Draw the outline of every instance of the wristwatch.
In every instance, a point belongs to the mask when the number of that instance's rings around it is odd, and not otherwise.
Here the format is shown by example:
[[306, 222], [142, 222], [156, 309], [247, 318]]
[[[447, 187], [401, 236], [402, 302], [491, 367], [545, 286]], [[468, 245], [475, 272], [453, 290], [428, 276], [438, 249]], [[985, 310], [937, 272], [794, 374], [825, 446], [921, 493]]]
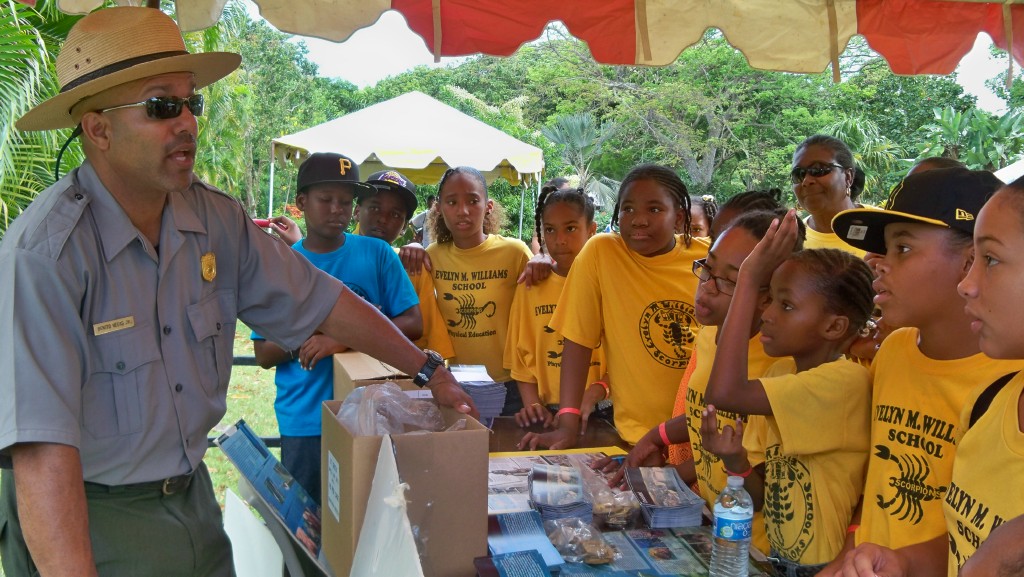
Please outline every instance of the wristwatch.
[[426, 386], [429, 381], [432, 377], [437, 367], [443, 365], [443, 358], [436, 352], [425, 348], [423, 352], [427, 355], [427, 360], [414, 377], [413, 381], [417, 386], [422, 387]]

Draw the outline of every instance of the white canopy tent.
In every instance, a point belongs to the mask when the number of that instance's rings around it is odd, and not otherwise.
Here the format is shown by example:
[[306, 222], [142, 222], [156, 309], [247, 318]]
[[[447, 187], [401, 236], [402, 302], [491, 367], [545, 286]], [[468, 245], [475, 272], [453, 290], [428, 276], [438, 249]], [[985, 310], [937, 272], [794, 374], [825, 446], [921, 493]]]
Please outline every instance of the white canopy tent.
[[[272, 143], [272, 155], [277, 161], [299, 163], [313, 152], [337, 152], [352, 158], [359, 166], [360, 174], [364, 177], [377, 171], [393, 167], [416, 184], [434, 184], [448, 167], [470, 166], [481, 171], [489, 184], [502, 177], [514, 184], [539, 182], [544, 163], [542, 151], [423, 93], [413, 91], [387, 101], [379, 103], [313, 127], [275, 139]], [[273, 211], [274, 165], [272, 161], [271, 166], [268, 211]]]
[[999, 170], [994, 173], [996, 177], [1000, 178], [1003, 182], [1008, 184], [1021, 177], [1024, 176], [1024, 158], [1016, 162], [1005, 167]]

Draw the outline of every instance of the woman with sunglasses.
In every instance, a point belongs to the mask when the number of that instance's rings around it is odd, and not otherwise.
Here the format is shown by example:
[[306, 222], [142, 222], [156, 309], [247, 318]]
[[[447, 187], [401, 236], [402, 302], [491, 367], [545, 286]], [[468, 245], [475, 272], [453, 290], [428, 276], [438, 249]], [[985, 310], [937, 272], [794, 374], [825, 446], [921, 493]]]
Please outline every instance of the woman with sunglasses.
[[863, 179], [858, 177], [858, 172], [854, 164], [853, 155], [848, 146], [840, 140], [830, 136], [818, 134], [805, 139], [797, 148], [794, 154], [791, 175], [794, 192], [800, 208], [809, 214], [804, 220], [807, 228], [806, 248], [837, 248], [862, 257], [866, 253], [843, 242], [833, 231], [831, 225], [833, 216], [844, 210], [864, 207], [855, 201], [863, 186]]

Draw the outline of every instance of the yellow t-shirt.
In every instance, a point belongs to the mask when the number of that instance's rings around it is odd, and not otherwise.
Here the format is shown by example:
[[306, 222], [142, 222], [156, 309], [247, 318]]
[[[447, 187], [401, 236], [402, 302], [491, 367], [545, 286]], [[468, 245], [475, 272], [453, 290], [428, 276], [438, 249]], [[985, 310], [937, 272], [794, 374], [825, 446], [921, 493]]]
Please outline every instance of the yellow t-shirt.
[[[1024, 492], [1020, 489], [1024, 473], [1024, 435], [1020, 428], [1018, 404], [1024, 389], [1024, 372], [1013, 378], [993, 399], [991, 404], [982, 416], [961, 438], [954, 461], [950, 487], [945, 496], [943, 506], [950, 546], [948, 576], [953, 577], [995, 528], [1007, 521], [1024, 514]], [[961, 423], [966, 428], [973, 403], [965, 407]]]
[[[561, 336], [548, 325], [566, 281], [565, 277], [553, 273], [539, 284], [529, 288], [524, 284], [518, 285], [513, 300], [504, 359], [505, 367], [509, 369], [513, 380], [537, 384], [541, 404], [558, 404], [561, 361], [563, 344]], [[593, 350], [587, 384], [601, 379], [604, 373], [604, 349], [600, 346]]]
[[768, 538], [773, 549], [785, 558], [804, 565], [831, 562], [843, 548], [852, 513], [860, 498], [868, 459], [868, 429], [871, 385], [868, 369], [852, 361], [841, 359], [798, 373], [792, 359], [779, 360], [761, 379], [774, 415], [762, 417], [765, 427], [761, 440], [744, 435], [744, 446], [749, 453], [762, 452], [765, 457], [765, 500], [763, 510]]
[[500, 382], [511, 380], [509, 373], [503, 366], [503, 355], [508, 327], [509, 315], [518, 276], [531, 256], [529, 249], [522, 241], [489, 234], [483, 243], [470, 249], [459, 249], [452, 243], [432, 243], [426, 250], [431, 259], [436, 300], [455, 351], [454, 364], [483, 364], [493, 379]]
[[[713, 509], [714, 502], [726, 483], [727, 474], [720, 458], [704, 449], [701, 440], [700, 430], [703, 410], [707, 407], [705, 396], [712, 366], [717, 349], [716, 339], [719, 326], [703, 326], [697, 336], [695, 349], [690, 361], [692, 367], [689, 381], [685, 390], [678, 393], [685, 394], [685, 413], [691, 449], [697, 475], [698, 494], [705, 500], [709, 509]], [[759, 334], [749, 340], [748, 351], [748, 378], [759, 378], [777, 359], [767, 356], [759, 339]], [[765, 554], [769, 552], [769, 544], [760, 512], [755, 512], [753, 521], [752, 544]], [[728, 411], [719, 411], [719, 430], [728, 425], [735, 426], [736, 414]], [[763, 453], [756, 455], [749, 455], [748, 460], [755, 466], [763, 461]], [[760, 429], [755, 423], [754, 428], [746, 427], [744, 435], [760, 435]], [[671, 446], [669, 462], [674, 464], [672, 456]], [[677, 397], [676, 406], [680, 406]], [[680, 415], [672, 414], [673, 418]]]
[[[420, 300], [420, 308], [423, 324], [423, 335], [413, 343], [420, 348], [433, 350], [446, 359], [454, 357], [455, 353], [446, 328], [446, 324], [438, 308], [433, 279], [429, 274], [422, 273], [417, 275], [408, 275]], [[397, 247], [394, 252], [400, 252]]]
[[981, 393], [977, 389], [1008, 373], [1024, 368], [1024, 360], [994, 360], [981, 353], [957, 360], [933, 360], [922, 354], [917, 345], [919, 332], [916, 328], [904, 328], [893, 332], [883, 342], [870, 369], [873, 376], [871, 420], [871, 453], [864, 490], [864, 500], [861, 524], [855, 535], [857, 544], [871, 542], [895, 549], [927, 541], [945, 534], [946, 528], [942, 510], [942, 499], [951, 480], [954, 454], [962, 432], [959, 425], [961, 410]]
[[[703, 412], [707, 407], [705, 396], [717, 347], [716, 338], [720, 327], [714, 326], [702, 327], [696, 341], [695, 356], [698, 360], [689, 381], [686, 393], [686, 419], [700, 493], [710, 509], [719, 494], [726, 484], [727, 475], [720, 459], [705, 449], [701, 443], [700, 430]], [[761, 377], [778, 359], [770, 357], [765, 353], [758, 335], [750, 339], [748, 349], [748, 378], [752, 379]], [[719, 431], [727, 425], [735, 427], [737, 414], [729, 411], [718, 411]], [[763, 463], [763, 456], [751, 455], [751, 464]]]
[[550, 325], [573, 342], [593, 349], [604, 341], [615, 414], [615, 425], [624, 441], [635, 443], [652, 427], [669, 418], [675, 393], [690, 356], [698, 328], [693, 303], [698, 278], [692, 274], [692, 261], [706, 256], [709, 246], [695, 239], [686, 247], [681, 236], [676, 236], [676, 246], [667, 254], [645, 258], [629, 250], [617, 233], [596, 235], [588, 241], [574, 262]]
[[[844, 241], [835, 233], [825, 233], [813, 230], [809, 225], [806, 228], [806, 237], [803, 247], [806, 249], [818, 249], [829, 248], [838, 249], [853, 254], [859, 258], [864, 258], [866, 251], [856, 248], [848, 244]], [[805, 226], [810, 218], [810, 215], [804, 219]]]

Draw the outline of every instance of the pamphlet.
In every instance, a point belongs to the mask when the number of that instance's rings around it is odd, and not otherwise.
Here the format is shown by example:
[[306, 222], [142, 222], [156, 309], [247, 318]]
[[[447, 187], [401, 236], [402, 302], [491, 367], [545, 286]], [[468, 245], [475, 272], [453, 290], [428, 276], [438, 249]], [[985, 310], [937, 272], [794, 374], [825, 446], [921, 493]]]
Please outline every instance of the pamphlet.
[[625, 477], [630, 488], [640, 502], [644, 518], [651, 528], [660, 528], [696, 526], [701, 524], [704, 501], [697, 495], [682, 481], [674, 467], [640, 467], [626, 469]]
[[548, 538], [544, 529], [540, 514], [535, 511], [526, 511], [500, 514], [488, 516], [488, 546], [491, 553], [495, 555], [505, 553], [524, 551], [538, 551], [547, 567], [555, 567], [565, 562]]
[[239, 420], [236, 424], [228, 428], [215, 442], [282, 524], [288, 528], [290, 534], [314, 562], [318, 559], [321, 543], [321, 513], [319, 507], [308, 493], [294, 479], [263, 442], [249, 427], [244, 420]]
[[[504, 456], [492, 456], [489, 460], [488, 489], [488, 514], [516, 511], [526, 511], [531, 509], [529, 498], [529, 475], [535, 465], [556, 465], [576, 468], [586, 477], [592, 476], [597, 479], [596, 483], [606, 487], [612, 475], [593, 470], [590, 466], [592, 462], [612, 452], [622, 452], [618, 449], [608, 448], [606, 449], [590, 449], [585, 452], [579, 451], [554, 453], [550, 451], [527, 453], [501, 454]], [[608, 488], [613, 492], [619, 492], [618, 488]]]
[[[603, 534], [606, 541], [617, 548], [621, 556], [610, 564], [594, 566], [577, 563], [567, 563], [560, 567], [560, 577], [587, 575], [600, 575], [604, 577], [619, 577], [643, 575], [674, 576], [707, 576], [711, 553], [711, 535], [708, 527], [690, 527], [678, 529], [647, 529], [607, 532]], [[748, 575], [756, 577], [766, 577], [773, 574], [768, 567], [751, 562], [748, 566]]]

